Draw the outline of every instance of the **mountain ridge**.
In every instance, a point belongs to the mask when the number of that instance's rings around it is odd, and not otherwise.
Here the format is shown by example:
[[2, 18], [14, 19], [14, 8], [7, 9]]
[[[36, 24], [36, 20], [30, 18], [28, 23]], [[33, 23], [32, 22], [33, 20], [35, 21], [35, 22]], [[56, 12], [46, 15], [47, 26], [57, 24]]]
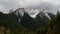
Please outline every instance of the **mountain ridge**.
[[[22, 18], [25, 12], [31, 16], [29, 17], [36, 18], [36, 17], [39, 13], [41, 17], [44, 16], [45, 16], [50, 19], [52, 19], [50, 18], [54, 15], [53, 14], [48, 12], [48, 11], [43, 9], [41, 10], [32, 9], [30, 8], [26, 9], [22, 8], [19, 8], [14, 11], [12, 12], [9, 12], [14, 14], [18, 17], [19, 21], [21, 17]], [[37, 12], [37, 13], [34, 12], [38, 11]], [[52, 16], [51, 17], [51, 15], [52, 15]]]

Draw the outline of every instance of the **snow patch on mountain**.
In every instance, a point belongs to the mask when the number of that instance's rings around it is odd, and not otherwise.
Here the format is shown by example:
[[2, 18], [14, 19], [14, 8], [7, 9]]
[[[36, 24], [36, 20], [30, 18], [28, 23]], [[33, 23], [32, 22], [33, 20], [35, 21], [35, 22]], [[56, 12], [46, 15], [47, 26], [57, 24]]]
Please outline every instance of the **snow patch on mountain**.
[[29, 8], [25, 10], [32, 18], [35, 18], [36, 16], [39, 12], [39, 10], [30, 8]]

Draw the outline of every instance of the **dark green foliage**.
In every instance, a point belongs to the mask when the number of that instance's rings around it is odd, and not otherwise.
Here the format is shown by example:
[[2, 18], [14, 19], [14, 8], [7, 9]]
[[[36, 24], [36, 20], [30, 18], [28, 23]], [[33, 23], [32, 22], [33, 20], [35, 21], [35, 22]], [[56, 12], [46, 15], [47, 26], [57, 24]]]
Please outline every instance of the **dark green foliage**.
[[9, 29], [14, 32], [16, 33], [16, 32], [20, 31], [24, 31], [26, 29], [24, 27], [19, 24], [16, 20], [13, 20], [15, 19], [5, 14], [0, 13], [0, 26], [4, 26], [5, 28]]
[[17, 16], [13, 13], [8, 13], [10, 14], [6, 14], [5, 16], [18, 22]]
[[60, 13], [58, 12], [57, 11], [57, 15], [52, 19], [51, 20], [49, 23], [48, 27], [52, 28], [51, 29], [52, 32], [53, 30], [53, 34], [60, 34]]

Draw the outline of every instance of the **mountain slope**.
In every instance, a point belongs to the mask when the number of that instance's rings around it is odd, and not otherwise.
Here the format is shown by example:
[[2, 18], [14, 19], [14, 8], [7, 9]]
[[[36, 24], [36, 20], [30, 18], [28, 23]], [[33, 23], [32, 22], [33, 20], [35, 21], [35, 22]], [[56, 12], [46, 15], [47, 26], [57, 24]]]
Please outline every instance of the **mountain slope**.
[[54, 15], [51, 13], [47, 12], [44, 10], [41, 11], [41, 12], [37, 14], [35, 20], [36, 18], [36, 20], [40, 26], [46, 26], [47, 25], [47, 21], [51, 20], [51, 18], [55, 16], [56, 15]]
[[16, 20], [13, 20], [15, 19], [11, 17], [13, 16], [9, 16], [5, 14], [1, 13], [0, 14], [0, 26], [3, 26], [13, 31], [16, 31], [16, 28], [18, 30], [22, 30], [20, 31], [25, 30], [25, 28], [19, 24]]
[[26, 13], [24, 13], [24, 15], [21, 19], [21, 23], [20, 24], [24, 26], [25, 27], [26, 27], [31, 30], [36, 30], [37, 26], [37, 24], [36, 20], [31, 17]]

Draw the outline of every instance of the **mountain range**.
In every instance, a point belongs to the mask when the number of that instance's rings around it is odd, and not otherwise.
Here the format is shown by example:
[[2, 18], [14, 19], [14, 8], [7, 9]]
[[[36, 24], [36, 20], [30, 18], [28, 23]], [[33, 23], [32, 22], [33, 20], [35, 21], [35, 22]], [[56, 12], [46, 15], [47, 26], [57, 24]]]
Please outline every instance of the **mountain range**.
[[[30, 30], [36, 30], [36, 28], [39, 28], [39, 27], [46, 26], [48, 21], [48, 20], [51, 20], [52, 17], [54, 17], [55, 15], [53, 15], [53, 14], [44, 9], [43, 10], [37, 10], [37, 9], [27, 8], [26, 10], [25, 8], [19, 8], [13, 11], [9, 11], [9, 13], [7, 14], [0, 13], [0, 18], [1, 18], [2, 15], [2, 18], [9, 19], [12, 20], [15, 24], [18, 24], [25, 27], [26, 28], [30, 29]], [[2, 21], [2, 19], [0, 19], [0, 21]], [[6, 16], [6, 17], [3, 17]], [[8, 17], [8, 18], [7, 18]], [[3, 21], [4, 21], [4, 20]], [[15, 21], [15, 22], [14, 21]], [[8, 24], [8, 23], [7, 23]]]

